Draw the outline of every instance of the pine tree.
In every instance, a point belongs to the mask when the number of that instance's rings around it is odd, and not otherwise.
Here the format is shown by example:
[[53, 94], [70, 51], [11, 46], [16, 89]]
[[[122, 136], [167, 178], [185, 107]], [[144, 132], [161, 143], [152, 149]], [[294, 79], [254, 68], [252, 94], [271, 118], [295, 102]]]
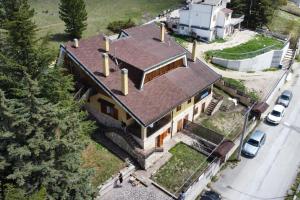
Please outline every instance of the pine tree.
[[44, 48], [44, 43], [38, 43], [39, 40], [36, 39], [36, 26], [32, 19], [34, 15], [34, 10], [30, 8], [28, 0], [2, 0], [1, 2], [3, 14], [1, 28], [6, 30], [7, 32], [4, 36], [2, 33], [2, 37], [6, 37], [4, 48], [2, 49], [2, 53], [15, 62], [22, 66], [26, 67], [26, 70], [33, 78], [38, 76], [45, 71], [45, 69], [54, 58], [49, 52], [48, 50]]
[[48, 197], [55, 199], [90, 199], [93, 194], [93, 190], [89, 181], [90, 171], [81, 169], [81, 151], [85, 148], [84, 137], [83, 133], [91, 129], [90, 122], [82, 122], [83, 115], [76, 104], [63, 107], [49, 103], [46, 99], [40, 97], [39, 89], [36, 81], [31, 80], [26, 74], [24, 83], [26, 94], [24, 98], [16, 99], [6, 99], [3, 91], [0, 92], [0, 150], [2, 153], [0, 159], [1, 185], [12, 184], [18, 188], [22, 188], [29, 193], [34, 193], [44, 187], [46, 188]]
[[86, 20], [87, 22], [87, 14], [84, 0], [60, 0], [59, 10], [60, 18], [61, 20], [65, 22], [65, 27], [66, 27], [65, 31], [70, 37], [75, 38], [81, 38], [82, 36], [83, 31], [86, 29], [87, 25]]

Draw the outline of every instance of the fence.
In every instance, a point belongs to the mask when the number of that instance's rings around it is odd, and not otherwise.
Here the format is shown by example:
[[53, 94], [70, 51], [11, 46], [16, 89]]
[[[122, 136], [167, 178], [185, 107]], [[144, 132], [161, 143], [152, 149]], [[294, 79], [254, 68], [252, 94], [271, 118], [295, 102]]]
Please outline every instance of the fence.
[[220, 142], [222, 142], [224, 138], [224, 136], [214, 131], [195, 123], [188, 121], [184, 129], [185, 129], [202, 138], [216, 145], [220, 144]]
[[286, 35], [270, 31], [265, 29], [259, 28], [257, 28], [256, 31], [257, 32], [261, 34], [268, 35], [266, 36], [271, 36], [277, 38], [281, 40], [288, 41], [290, 37], [288, 36], [290, 35]]
[[230, 95], [238, 99], [238, 101], [244, 105], [249, 106], [256, 102], [256, 99], [254, 99], [249, 96], [242, 91], [241, 91], [237, 89], [232, 85], [231, 85], [223, 80], [221, 80], [217, 82], [216, 81], [215, 86], [226, 92]]

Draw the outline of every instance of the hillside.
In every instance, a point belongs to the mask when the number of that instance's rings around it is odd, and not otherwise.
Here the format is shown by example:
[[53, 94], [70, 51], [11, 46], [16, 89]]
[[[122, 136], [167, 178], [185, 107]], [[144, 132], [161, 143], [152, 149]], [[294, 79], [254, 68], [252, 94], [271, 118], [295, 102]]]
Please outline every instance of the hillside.
[[[175, 8], [181, 5], [183, 0], [120, 0], [86, 0], [86, 5], [88, 13], [88, 25], [87, 29], [84, 33], [84, 38], [102, 32], [108, 32], [106, 29], [108, 23], [113, 21], [132, 18], [136, 22], [140, 24], [149, 20], [161, 13], [163, 10]], [[64, 34], [64, 23], [59, 19], [58, 10], [58, 6], [59, 0], [29, 0], [31, 5], [35, 10], [36, 14], [34, 19], [39, 29], [38, 36], [46, 36], [48, 33], [52, 41], [50, 46], [56, 46], [67, 39]]]

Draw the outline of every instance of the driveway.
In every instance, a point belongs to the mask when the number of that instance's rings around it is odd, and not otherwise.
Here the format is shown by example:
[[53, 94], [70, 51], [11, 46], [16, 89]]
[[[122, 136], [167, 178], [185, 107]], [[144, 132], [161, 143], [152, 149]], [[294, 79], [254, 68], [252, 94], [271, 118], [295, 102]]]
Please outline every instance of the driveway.
[[268, 125], [262, 122], [257, 128], [267, 133], [267, 139], [265, 144], [254, 159], [250, 159], [242, 158], [241, 162], [233, 169], [229, 168], [225, 169], [221, 174], [219, 180], [212, 185], [212, 188], [220, 193], [225, 199], [236, 200], [277, 199], [283, 199], [294, 180], [296, 176], [298, 168], [300, 164], [300, 157], [299, 155], [300, 145], [300, 81], [298, 78], [300, 74], [299, 65], [298, 63], [297, 69], [293, 81], [289, 84], [288, 88], [292, 90], [294, 94], [294, 97], [281, 124], [277, 126]]

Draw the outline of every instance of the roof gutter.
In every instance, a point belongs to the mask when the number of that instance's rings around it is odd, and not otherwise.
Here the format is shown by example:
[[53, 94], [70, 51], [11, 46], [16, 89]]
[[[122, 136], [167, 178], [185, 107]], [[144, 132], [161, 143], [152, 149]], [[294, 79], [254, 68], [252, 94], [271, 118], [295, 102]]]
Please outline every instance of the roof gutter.
[[74, 55], [66, 49], [64, 45], [61, 44], [60, 47], [62, 49], [70, 56], [72, 60], [76, 62], [81, 68], [84, 72], [85, 72], [96, 82], [98, 86], [110, 95], [113, 100], [117, 102], [120, 106], [121, 107], [127, 112], [141, 125], [146, 127], [146, 126], [137, 116], [133, 114], [133, 112], [128, 109], [120, 100], [116, 98], [112, 92], [96, 78], [92, 72], [85, 66], [79, 62], [75, 55]]
[[147, 125], [148, 127], [151, 123], [152, 124], [158, 121], [168, 114], [170, 112], [176, 108], [177, 106], [182, 104], [188, 100], [193, 97], [197, 94], [203, 91], [209, 87], [209, 86], [214, 84], [222, 78], [221, 74], [220, 76], [219, 74], [219, 78], [215, 81], [214, 82], [209, 84], [206, 86], [205, 87], [205, 88], [199, 91], [185, 99], [175, 106], [174, 106], [170, 109], [161, 115], [159, 116], [157, 120], [155, 120]]

